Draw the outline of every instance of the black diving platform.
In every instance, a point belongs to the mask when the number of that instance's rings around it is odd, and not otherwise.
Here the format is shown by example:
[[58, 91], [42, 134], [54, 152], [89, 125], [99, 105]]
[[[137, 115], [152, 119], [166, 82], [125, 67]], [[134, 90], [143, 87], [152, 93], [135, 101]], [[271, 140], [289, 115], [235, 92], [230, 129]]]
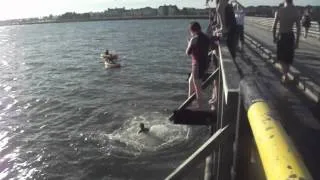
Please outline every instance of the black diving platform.
[[[216, 110], [212, 110], [209, 108], [207, 108], [200, 110], [196, 108], [190, 107], [190, 105], [196, 97], [195, 93], [193, 93], [190, 97], [181, 104], [177, 109], [173, 111], [172, 115], [169, 118], [170, 121], [175, 124], [188, 125], [203, 125], [210, 126], [215, 124], [217, 120], [217, 115]], [[206, 73], [205, 78], [206, 78], [203, 82], [201, 86], [202, 89], [206, 89], [213, 81], [216, 77], [218, 73], [218, 69], [210, 73]]]
[[215, 124], [217, 120], [217, 114], [215, 110], [205, 110], [187, 109], [184, 109], [180, 110], [175, 110], [169, 120], [173, 122], [174, 124], [191, 125], [207, 125], [207, 126]]

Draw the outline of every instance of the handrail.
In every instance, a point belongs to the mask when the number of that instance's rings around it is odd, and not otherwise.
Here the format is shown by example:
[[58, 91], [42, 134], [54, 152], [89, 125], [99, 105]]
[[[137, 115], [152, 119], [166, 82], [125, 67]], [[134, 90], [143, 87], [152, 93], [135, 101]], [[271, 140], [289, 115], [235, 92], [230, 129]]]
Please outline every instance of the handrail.
[[223, 128], [217, 131], [196, 151], [177, 168], [164, 180], [170, 180], [181, 179], [185, 174], [196, 166], [209, 155], [211, 154], [213, 149], [217, 148], [219, 144], [225, 140], [231, 132], [231, 128], [228, 125]]
[[276, 116], [276, 112], [271, 109], [262, 96], [262, 92], [258, 88], [257, 82], [253, 79], [246, 79], [241, 82], [241, 91], [248, 117], [249, 122], [259, 153], [260, 158], [262, 162], [266, 177], [269, 180], [301, 179], [307, 180], [311, 180], [313, 179], [311, 175], [298, 152], [287, 134]]
[[[263, 26], [267, 27], [271, 27], [273, 22], [273, 19], [272, 18], [268, 18], [254, 17], [248, 17], [247, 19], [252, 22], [255, 22]], [[314, 22], [312, 22], [312, 25], [310, 29], [309, 28], [309, 33], [311, 36], [314, 35], [319, 36], [320, 34], [320, 32], [318, 30], [319, 27], [318, 23]]]

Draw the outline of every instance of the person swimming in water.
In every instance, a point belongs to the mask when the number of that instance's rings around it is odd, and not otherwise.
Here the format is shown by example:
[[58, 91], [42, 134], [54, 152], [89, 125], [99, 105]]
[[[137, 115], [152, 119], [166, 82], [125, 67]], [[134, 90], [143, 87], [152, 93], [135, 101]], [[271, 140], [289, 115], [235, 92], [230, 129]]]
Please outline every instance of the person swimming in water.
[[111, 54], [110, 55], [109, 50], [106, 50], [104, 54], [103, 55], [104, 60], [108, 63], [111, 64], [115, 64], [115, 61], [113, 60], [115, 60], [119, 57], [116, 55]]
[[140, 123], [139, 127], [140, 125], [140, 129], [138, 133], [138, 134], [142, 133], [146, 133], [149, 132], [149, 128], [145, 128], [144, 123]]

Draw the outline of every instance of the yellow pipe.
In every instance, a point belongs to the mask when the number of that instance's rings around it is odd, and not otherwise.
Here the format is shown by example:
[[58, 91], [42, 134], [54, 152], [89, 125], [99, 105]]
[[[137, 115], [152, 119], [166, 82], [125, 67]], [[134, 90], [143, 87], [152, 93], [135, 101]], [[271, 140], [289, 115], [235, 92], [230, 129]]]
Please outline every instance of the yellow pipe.
[[264, 102], [256, 102], [249, 107], [248, 111], [248, 115], [249, 121], [259, 153], [263, 166], [267, 180], [297, 180], [301, 179], [306, 180], [311, 180], [313, 179], [310, 174], [305, 165], [301, 157], [290, 140], [288, 136], [278, 120], [273, 119], [269, 106]]

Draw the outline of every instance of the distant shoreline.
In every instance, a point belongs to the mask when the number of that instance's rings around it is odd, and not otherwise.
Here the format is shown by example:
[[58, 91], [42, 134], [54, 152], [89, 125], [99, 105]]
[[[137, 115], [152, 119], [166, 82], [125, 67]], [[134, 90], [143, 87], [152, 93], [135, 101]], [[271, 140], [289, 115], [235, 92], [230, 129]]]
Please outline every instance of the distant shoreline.
[[179, 15], [181, 16], [175, 15], [177, 16], [133, 16], [113, 17], [108, 17], [92, 19], [75, 19], [55, 20], [48, 20], [46, 21], [42, 20], [31, 22], [9, 22], [6, 24], [0, 24], [0, 26], [4, 26], [23, 25], [42, 24], [57, 23], [61, 23], [80, 22], [99, 21], [107, 21], [126, 20], [143, 20], [156, 19], [160, 20], [165, 19], [208, 19], [208, 16], [204, 15]]

